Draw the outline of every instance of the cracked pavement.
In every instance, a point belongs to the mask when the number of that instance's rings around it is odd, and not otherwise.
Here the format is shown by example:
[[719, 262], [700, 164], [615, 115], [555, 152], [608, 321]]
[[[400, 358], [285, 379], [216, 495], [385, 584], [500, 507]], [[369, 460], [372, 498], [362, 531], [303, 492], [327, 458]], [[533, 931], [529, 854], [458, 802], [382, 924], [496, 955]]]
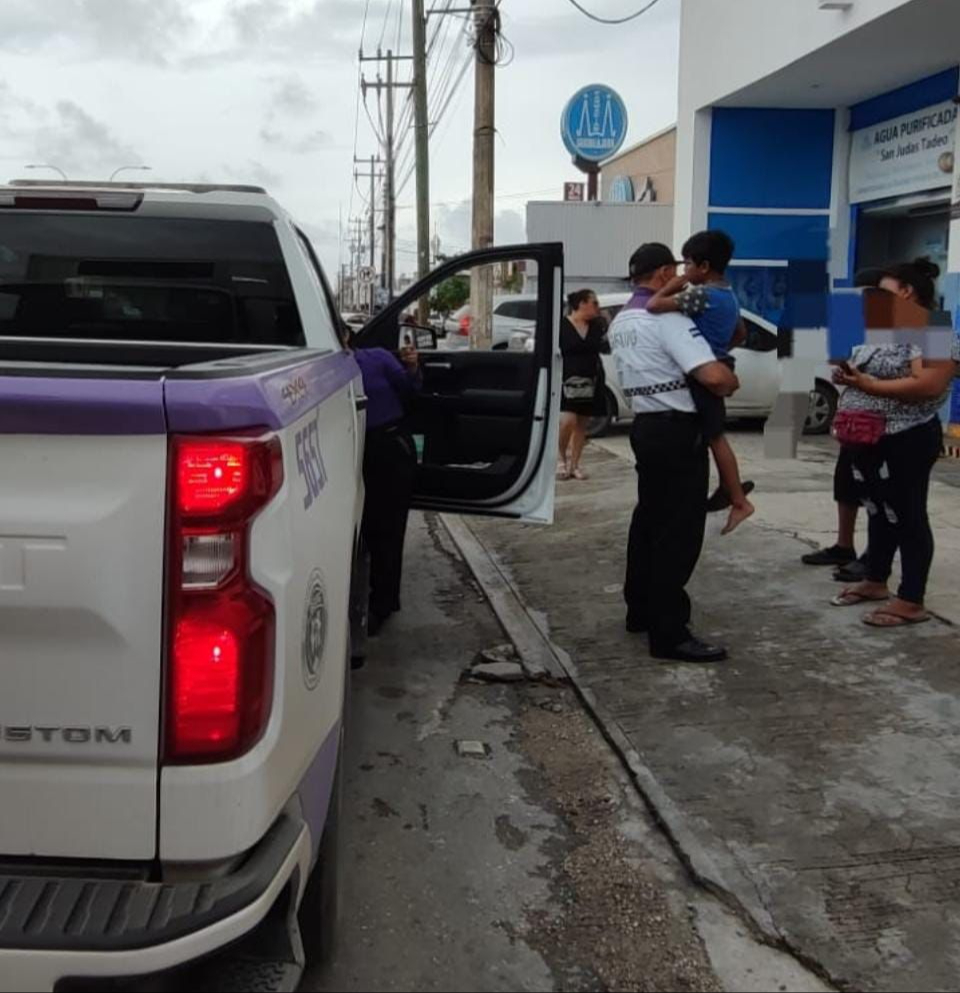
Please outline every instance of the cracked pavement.
[[[960, 786], [955, 759], [960, 743], [960, 633], [939, 621], [908, 631], [872, 631], [859, 624], [859, 609], [836, 609], [827, 605], [836, 588], [827, 571], [803, 567], [798, 560], [810, 543], [829, 539], [835, 519], [831, 497], [832, 455], [829, 439], [804, 445], [801, 462], [762, 464], [760, 434], [733, 437], [747, 476], [757, 479], [758, 526], [747, 524], [731, 538], [719, 537], [720, 521], [711, 522], [705, 552], [692, 588], [698, 633], [730, 645], [733, 659], [724, 666], [702, 667], [652, 663], [643, 639], [625, 633], [620, 595], [626, 534], [635, 488], [632, 465], [612, 453], [629, 447], [623, 436], [588, 448], [589, 482], [561, 484], [556, 525], [547, 529], [482, 521], [468, 522], [553, 640], [570, 657], [606, 719], [625, 736], [661, 792], [665, 827], [682, 827], [683, 853], [695, 875], [739, 905], [771, 943], [783, 946], [840, 988], [863, 990], [956, 990], [960, 961]], [[933, 507], [940, 546], [934, 594], [940, 616], [954, 614], [960, 531], [955, 468], [945, 464], [933, 488]]]

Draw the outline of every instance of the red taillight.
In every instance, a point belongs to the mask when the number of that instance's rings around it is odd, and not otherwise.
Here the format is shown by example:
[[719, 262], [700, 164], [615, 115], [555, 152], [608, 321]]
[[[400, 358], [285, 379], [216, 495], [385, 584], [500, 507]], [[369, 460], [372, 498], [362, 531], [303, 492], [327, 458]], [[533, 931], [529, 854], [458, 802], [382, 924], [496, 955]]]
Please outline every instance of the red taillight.
[[235, 747], [239, 732], [240, 649], [236, 633], [221, 623], [189, 615], [179, 620], [173, 634], [172, 696], [176, 718], [176, 735], [179, 746], [197, 754]]
[[471, 327], [471, 317], [468, 315], [464, 315], [459, 322], [458, 334], [462, 336], [469, 336]]
[[187, 513], [202, 512], [217, 513], [245, 494], [249, 485], [249, 450], [242, 444], [231, 442], [191, 442], [181, 444], [177, 452], [177, 495], [179, 511]]
[[189, 763], [224, 761], [244, 753], [259, 739], [268, 721], [272, 683], [275, 612], [271, 598], [251, 581], [248, 562], [250, 529], [255, 516], [276, 494], [283, 482], [282, 453], [278, 438], [219, 438], [177, 436], [171, 442], [170, 546], [168, 564], [167, 679], [168, 683], [165, 757], [168, 762]]

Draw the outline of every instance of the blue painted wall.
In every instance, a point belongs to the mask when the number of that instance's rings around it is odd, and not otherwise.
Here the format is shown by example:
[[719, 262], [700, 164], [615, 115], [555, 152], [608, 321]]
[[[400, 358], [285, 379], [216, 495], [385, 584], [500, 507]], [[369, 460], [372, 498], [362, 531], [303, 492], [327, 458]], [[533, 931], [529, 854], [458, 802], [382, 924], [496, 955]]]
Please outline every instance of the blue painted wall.
[[731, 214], [710, 212], [709, 227], [724, 229], [736, 242], [736, 259], [805, 260], [827, 260], [829, 256], [829, 217], [824, 215]]
[[710, 196], [710, 207], [761, 208], [802, 208], [825, 209], [830, 208], [834, 141], [834, 112], [830, 110], [810, 110], [715, 108], [713, 114]]
[[960, 92], [960, 67], [955, 67], [855, 105], [850, 109], [850, 130], [855, 131], [950, 100]]

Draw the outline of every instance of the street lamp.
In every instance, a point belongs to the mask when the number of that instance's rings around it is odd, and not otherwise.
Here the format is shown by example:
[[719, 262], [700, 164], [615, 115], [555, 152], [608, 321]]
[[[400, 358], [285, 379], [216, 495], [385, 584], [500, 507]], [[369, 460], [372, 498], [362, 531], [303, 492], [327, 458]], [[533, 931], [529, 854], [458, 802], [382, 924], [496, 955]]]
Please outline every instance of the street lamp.
[[113, 171], [108, 181], [112, 182], [117, 175], [124, 170], [147, 171], [151, 170], [151, 166], [141, 165], [125, 165], [127, 166], [122, 166]]
[[29, 170], [43, 169], [47, 169], [55, 171], [61, 176], [64, 181], [68, 181], [68, 178], [64, 171], [55, 165], [45, 164], [28, 164], [24, 167]]

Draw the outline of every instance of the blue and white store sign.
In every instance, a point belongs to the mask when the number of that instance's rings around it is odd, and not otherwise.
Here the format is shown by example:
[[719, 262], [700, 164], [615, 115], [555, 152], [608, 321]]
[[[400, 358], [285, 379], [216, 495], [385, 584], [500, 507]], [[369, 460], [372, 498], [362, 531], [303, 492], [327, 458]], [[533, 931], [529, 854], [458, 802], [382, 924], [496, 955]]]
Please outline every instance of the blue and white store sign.
[[958, 108], [951, 100], [919, 111], [873, 125], [853, 133], [850, 163], [850, 181], [849, 201], [853, 203], [906, 195], [950, 186], [953, 181], [956, 132]]
[[561, 129], [564, 144], [571, 155], [592, 162], [600, 162], [616, 154], [623, 144], [627, 133], [628, 119], [625, 104], [616, 92], [606, 85], [595, 84], [585, 87], [576, 93], [566, 106], [562, 114]]

